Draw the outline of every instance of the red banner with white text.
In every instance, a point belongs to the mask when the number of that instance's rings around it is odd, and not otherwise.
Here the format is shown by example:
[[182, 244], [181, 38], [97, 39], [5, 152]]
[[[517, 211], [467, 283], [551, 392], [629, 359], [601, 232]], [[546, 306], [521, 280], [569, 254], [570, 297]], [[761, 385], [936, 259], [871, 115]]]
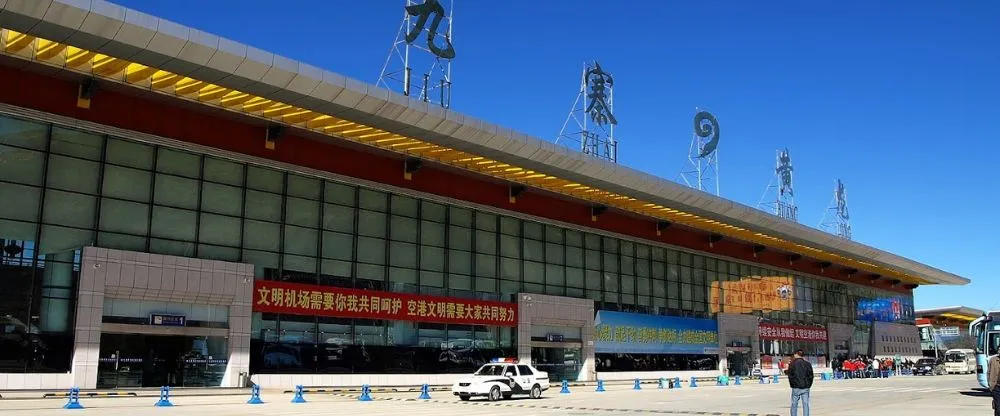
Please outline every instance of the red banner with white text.
[[483, 325], [512, 327], [517, 325], [516, 304], [512, 303], [365, 290], [316, 285], [258, 280], [254, 281], [253, 312], [260, 312], [320, 316], [443, 323]]
[[759, 335], [761, 339], [770, 340], [785, 340], [796, 341], [819, 342], [826, 342], [828, 338], [827, 331], [825, 328], [772, 324], [762, 323], [759, 326]]

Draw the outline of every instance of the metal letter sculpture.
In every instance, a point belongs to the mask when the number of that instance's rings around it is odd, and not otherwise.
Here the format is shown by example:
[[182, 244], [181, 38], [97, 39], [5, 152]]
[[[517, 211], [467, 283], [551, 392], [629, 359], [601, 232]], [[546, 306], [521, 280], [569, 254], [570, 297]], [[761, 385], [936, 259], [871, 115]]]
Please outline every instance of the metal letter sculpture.
[[427, 21], [431, 14], [435, 15], [428, 30], [427, 41], [427, 45], [429, 49], [434, 55], [444, 59], [451, 59], [456, 56], [456, 52], [448, 36], [444, 36], [445, 48], [440, 48], [435, 43], [435, 38], [442, 19], [445, 15], [444, 7], [440, 4], [438, 0], [426, 0], [423, 4], [406, 6], [406, 12], [411, 16], [419, 18], [412, 29], [407, 33], [406, 38], [407, 43], [411, 43], [416, 40], [421, 32], [423, 31]]
[[787, 148], [779, 153], [779, 163], [776, 172], [780, 179], [779, 191], [781, 195], [794, 196], [792, 176], [793, 169], [788, 149]]
[[694, 123], [694, 130], [697, 136], [703, 138], [711, 138], [703, 144], [698, 157], [705, 158], [712, 154], [717, 148], [719, 141], [719, 124], [714, 115], [706, 111], [701, 111], [695, 114]]
[[838, 179], [837, 186], [835, 191], [836, 207], [836, 211], [839, 217], [844, 220], [849, 220], [850, 216], [848, 211], [846, 197], [846, 192], [845, 187], [842, 181]]
[[614, 87], [614, 81], [612, 76], [603, 71], [599, 64], [595, 61], [594, 67], [590, 68], [586, 73], [585, 78], [590, 90], [587, 96], [589, 103], [586, 111], [590, 116], [592, 121], [602, 126], [608, 123], [614, 125], [618, 124], [607, 102], [606, 85], [609, 87]]

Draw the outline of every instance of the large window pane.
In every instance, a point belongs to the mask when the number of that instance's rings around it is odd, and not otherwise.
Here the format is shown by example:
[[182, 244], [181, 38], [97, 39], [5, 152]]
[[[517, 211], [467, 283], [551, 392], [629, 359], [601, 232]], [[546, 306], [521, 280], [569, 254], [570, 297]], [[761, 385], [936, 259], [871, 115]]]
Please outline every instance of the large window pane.
[[37, 222], [38, 218], [38, 208], [40, 203], [41, 195], [40, 188], [28, 186], [4, 183], [0, 182], [0, 218]]
[[284, 251], [291, 254], [311, 256], [315, 256], [317, 251], [318, 234], [318, 230], [292, 226], [285, 226], [285, 240]]
[[201, 242], [218, 245], [238, 247], [240, 244], [241, 231], [239, 218], [212, 214], [202, 212], [201, 216], [199, 238]]
[[448, 268], [450, 273], [456, 273], [466, 275], [471, 274], [471, 252], [456, 250], [448, 250]]
[[525, 282], [536, 283], [544, 283], [544, 264], [536, 262], [528, 261], [523, 262], [524, 274], [523, 278]]
[[280, 239], [280, 229], [278, 224], [249, 220], [245, 220], [243, 235], [243, 246], [250, 249], [278, 251]]
[[392, 214], [410, 217], [417, 217], [418, 211], [418, 200], [410, 197], [399, 195], [391, 195], [391, 212]]
[[323, 211], [324, 222], [323, 227], [324, 229], [349, 233], [354, 233], [355, 209], [356, 208], [332, 204], [324, 204]]
[[515, 259], [501, 258], [501, 278], [515, 281], [520, 280], [520, 261]]
[[421, 215], [422, 219], [438, 222], [445, 222], [446, 218], [446, 207], [440, 204], [428, 201], [421, 201]]
[[155, 237], [160, 237], [186, 241], [195, 241], [196, 220], [197, 216], [195, 211], [184, 210], [159, 206], [154, 206], [153, 211], [151, 235]]
[[521, 238], [514, 236], [503, 235], [503, 233], [500, 237], [501, 251], [501, 255], [506, 257], [515, 258], [520, 258], [520, 244]]
[[[283, 270], [287, 271], [291, 271], [308, 274], [312, 274], [316, 273], [317, 262], [315, 257], [301, 256], [297, 255], [285, 254], [283, 260]], [[312, 277], [305, 280], [309, 283], [315, 283]]]
[[390, 232], [392, 240], [416, 243], [418, 235], [418, 219], [395, 215], [390, 216]]
[[156, 204], [167, 205], [180, 208], [193, 209], [197, 209], [199, 193], [198, 187], [199, 183], [197, 180], [164, 174], [157, 174], [155, 179], [154, 200]]
[[96, 207], [96, 197], [48, 189], [46, 192], [43, 222], [48, 223], [85, 228], [89, 228], [93, 227]]
[[210, 157], [205, 157], [204, 164], [204, 169], [203, 176], [205, 180], [227, 184], [238, 186], [242, 186], [244, 181], [244, 166], [238, 163], [226, 160], [218, 159]]
[[323, 245], [322, 249], [324, 258], [343, 260], [349, 261], [353, 259], [354, 241], [353, 235], [324, 231], [323, 234]]
[[283, 174], [279, 171], [251, 165], [247, 167], [247, 187], [279, 194], [283, 192]]
[[411, 268], [417, 268], [417, 246], [414, 244], [392, 241], [390, 244], [390, 265], [398, 267]]
[[352, 207], [356, 205], [356, 188], [354, 187], [339, 183], [326, 181], [325, 183], [324, 198], [326, 202]]
[[523, 239], [523, 247], [524, 257], [526, 260], [539, 261], [544, 261], [544, 244], [540, 241], [533, 240], [527, 239]]
[[243, 197], [243, 192], [242, 188], [208, 182], [202, 183], [202, 196], [201, 209], [204, 211], [235, 216], [240, 216], [242, 213], [243, 205], [242, 201]]
[[461, 250], [472, 250], [471, 238], [472, 236], [471, 229], [457, 226], [449, 226], [449, 237], [448, 244], [450, 248]]
[[107, 144], [107, 162], [135, 168], [139, 169], [148, 170], [152, 169], [153, 161], [153, 147], [145, 144], [114, 138], [110, 138]]
[[509, 217], [501, 217], [500, 226], [501, 233], [514, 236], [519, 236], [521, 232], [520, 231], [520, 220], [515, 218]]
[[429, 221], [421, 221], [420, 239], [422, 245], [426, 245], [443, 247], [445, 244], [445, 225], [443, 224]]
[[150, 172], [129, 168], [110, 165], [105, 165], [104, 180], [102, 189], [103, 195], [143, 202], [148, 202], [151, 182], [151, 176]]
[[383, 192], [362, 188], [359, 192], [359, 206], [360, 208], [374, 211], [385, 212], [387, 207], [387, 195]]
[[100, 163], [63, 156], [55, 155], [50, 155], [47, 177], [48, 186], [55, 188], [91, 194], [96, 194], [98, 190], [98, 184], [100, 172]]
[[62, 227], [50, 225], [43, 225], [39, 250], [41, 254], [59, 253], [82, 248], [82, 247], [94, 244], [94, 232], [90, 230]]
[[49, 145], [49, 151], [55, 153], [83, 158], [93, 160], [101, 160], [101, 152], [104, 147], [104, 137], [96, 134], [84, 132], [79, 130], [71, 130], [53, 126], [52, 129], [52, 144]]
[[385, 264], [385, 240], [375, 238], [359, 237], [358, 240], [358, 261], [377, 265], [381, 265]]
[[430, 246], [421, 246], [420, 268], [424, 270], [440, 271], [444, 271], [444, 267], [445, 263], [444, 259], [445, 255], [445, 250], [442, 248]]
[[497, 257], [493, 255], [481, 254], [477, 253], [475, 257], [475, 275], [481, 277], [496, 277]]
[[560, 286], [565, 286], [566, 283], [564, 266], [559, 265], [547, 264], [545, 274], [545, 283], [548, 285]]
[[156, 167], [158, 172], [168, 173], [191, 178], [199, 178], [201, 167], [200, 156], [195, 154], [173, 150], [172, 149], [160, 148], [157, 152], [157, 162]]
[[320, 179], [293, 174], [288, 174], [288, 195], [309, 199], [318, 200], [320, 195]]
[[386, 234], [386, 214], [381, 212], [371, 211], [362, 209], [358, 211], [358, 233], [362, 235], [381, 238], [385, 238]]
[[150, 240], [149, 253], [188, 257], [193, 257], [195, 254], [195, 246], [194, 242], [169, 240], [156, 238], [151, 238]]
[[546, 262], [553, 264], [560, 264], [560, 265], [564, 263], [564, 249], [562, 245], [557, 243], [550, 243], [545, 243], [545, 254]]
[[0, 144], [4, 144], [36, 149], [40, 150], [45, 148], [48, 131], [48, 125], [44, 123], [40, 123], [3, 116], [0, 116]]
[[304, 227], [315, 228], [319, 225], [319, 214], [320, 206], [318, 201], [294, 197], [287, 197], [286, 201], [285, 222], [289, 224], [299, 225]]
[[276, 194], [251, 190], [247, 189], [246, 194], [245, 209], [246, 217], [249, 218], [279, 222], [281, 219], [281, 196]]
[[106, 248], [133, 251], [145, 251], [146, 243], [146, 238], [122, 234], [106, 232], [100, 232], [98, 235], [97, 244], [102, 247]]
[[104, 198], [101, 203], [100, 224], [101, 230], [139, 235], [146, 235], [149, 222], [149, 206], [146, 204]]
[[467, 227], [467, 228], [472, 226], [472, 212], [470, 209], [451, 206], [449, 208], [449, 224], [454, 226]]
[[23, 149], [0, 145], [0, 180], [35, 185], [41, 185], [44, 165], [44, 154], [40, 152], [31, 150]]
[[497, 254], [497, 233], [490, 231], [477, 230], [475, 233], [476, 241], [476, 252], [488, 254]]

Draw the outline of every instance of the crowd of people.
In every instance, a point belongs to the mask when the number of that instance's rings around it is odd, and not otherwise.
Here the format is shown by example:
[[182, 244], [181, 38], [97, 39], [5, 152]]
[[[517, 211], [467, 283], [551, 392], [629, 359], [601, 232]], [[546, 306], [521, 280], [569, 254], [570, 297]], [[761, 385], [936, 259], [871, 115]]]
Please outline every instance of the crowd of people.
[[910, 359], [905, 359], [901, 362], [897, 362], [892, 358], [885, 358], [879, 359], [868, 356], [859, 355], [850, 359], [835, 360], [832, 364], [834, 369], [842, 372], [846, 378], [875, 378], [882, 377], [884, 370], [897, 374], [906, 369], [912, 369], [914, 364]]

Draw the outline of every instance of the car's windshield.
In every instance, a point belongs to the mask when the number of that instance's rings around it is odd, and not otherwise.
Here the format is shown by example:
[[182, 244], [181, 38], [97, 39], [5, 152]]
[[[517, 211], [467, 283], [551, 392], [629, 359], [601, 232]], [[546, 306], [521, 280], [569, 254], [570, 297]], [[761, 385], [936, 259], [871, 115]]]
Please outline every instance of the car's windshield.
[[504, 366], [500, 365], [483, 365], [479, 370], [474, 373], [474, 375], [497, 376], [503, 375]]
[[934, 359], [924, 358], [926, 359], [922, 359], [918, 360], [917, 364], [922, 365], [932, 365], [936, 362], [935, 361]]
[[966, 354], [961, 352], [954, 352], [947, 354], [946, 359], [947, 362], [962, 362], [966, 360]]

